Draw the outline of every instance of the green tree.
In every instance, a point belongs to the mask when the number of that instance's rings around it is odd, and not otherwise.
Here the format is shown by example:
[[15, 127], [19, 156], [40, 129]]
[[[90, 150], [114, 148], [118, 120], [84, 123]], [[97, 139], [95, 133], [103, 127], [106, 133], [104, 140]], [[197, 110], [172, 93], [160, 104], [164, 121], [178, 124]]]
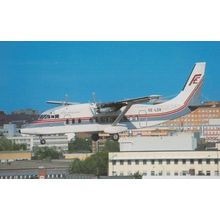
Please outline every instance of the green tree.
[[70, 173], [75, 174], [80, 174], [84, 173], [84, 169], [83, 165], [84, 167], [83, 161], [82, 161], [78, 159], [74, 159], [70, 167]]
[[91, 150], [92, 142], [90, 138], [80, 138], [76, 137], [74, 141], [71, 141], [68, 145], [68, 151], [71, 152], [91, 152]]
[[106, 175], [107, 175], [108, 171], [108, 152], [99, 152], [95, 154], [94, 154], [83, 161], [78, 160], [78, 159], [73, 161], [70, 167], [70, 173], [75, 174], [92, 174], [97, 176]]
[[119, 143], [116, 141], [111, 140], [107, 140], [105, 143], [104, 148], [103, 150], [109, 152], [119, 152], [120, 151], [119, 148]]
[[142, 179], [142, 175], [138, 172], [136, 172], [135, 174], [134, 172], [134, 176], [133, 174], [134, 179]]
[[26, 150], [27, 148], [27, 146], [23, 144], [16, 144], [14, 143], [10, 140], [4, 137], [1, 137], [0, 140], [0, 151], [13, 151], [22, 150]]
[[41, 147], [43, 148], [37, 148], [37, 149], [34, 153], [34, 155], [32, 159], [38, 160], [49, 159], [49, 160], [52, 159], [59, 159], [63, 157], [63, 156], [62, 152], [59, 152], [51, 148], [45, 147]]

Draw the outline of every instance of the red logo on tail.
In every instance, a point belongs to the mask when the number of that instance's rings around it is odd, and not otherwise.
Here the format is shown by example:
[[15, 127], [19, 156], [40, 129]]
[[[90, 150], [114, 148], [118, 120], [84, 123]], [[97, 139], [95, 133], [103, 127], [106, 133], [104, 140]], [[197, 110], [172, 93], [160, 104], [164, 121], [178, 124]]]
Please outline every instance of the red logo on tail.
[[190, 80], [189, 86], [191, 86], [193, 84], [198, 84], [198, 80], [200, 79], [202, 74], [195, 74], [191, 81]]

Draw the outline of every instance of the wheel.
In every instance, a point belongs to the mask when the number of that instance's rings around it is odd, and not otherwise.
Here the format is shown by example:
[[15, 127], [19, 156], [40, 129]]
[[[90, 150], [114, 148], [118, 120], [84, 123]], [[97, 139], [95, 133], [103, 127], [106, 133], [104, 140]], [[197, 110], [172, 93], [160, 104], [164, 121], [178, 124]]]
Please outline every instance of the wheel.
[[42, 145], [46, 144], [46, 140], [45, 139], [41, 139], [40, 142]]
[[118, 141], [119, 139], [119, 134], [115, 133], [117, 134], [113, 134], [112, 137], [112, 138], [114, 141]]
[[92, 141], [96, 141], [95, 142], [99, 140], [99, 136], [98, 133], [94, 133], [94, 135], [93, 133], [91, 137]]

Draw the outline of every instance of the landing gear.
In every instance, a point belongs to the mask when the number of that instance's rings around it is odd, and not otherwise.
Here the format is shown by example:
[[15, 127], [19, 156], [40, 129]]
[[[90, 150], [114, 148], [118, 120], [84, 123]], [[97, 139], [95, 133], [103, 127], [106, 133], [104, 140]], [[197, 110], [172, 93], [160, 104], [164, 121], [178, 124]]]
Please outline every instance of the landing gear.
[[114, 141], [118, 141], [119, 139], [119, 134], [116, 133], [111, 136]]
[[45, 145], [46, 144], [46, 140], [44, 139], [40, 136], [40, 143], [41, 145]]
[[93, 133], [91, 137], [92, 141], [96, 141], [95, 142], [99, 140], [99, 136], [98, 133], [94, 133], [94, 135]]

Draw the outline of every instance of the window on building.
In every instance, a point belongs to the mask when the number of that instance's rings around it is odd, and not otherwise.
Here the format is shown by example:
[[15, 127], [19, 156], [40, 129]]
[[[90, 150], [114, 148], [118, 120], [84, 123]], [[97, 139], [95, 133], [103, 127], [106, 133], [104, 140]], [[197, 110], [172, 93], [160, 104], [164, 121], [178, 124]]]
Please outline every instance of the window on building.
[[162, 160], [157, 161], [160, 163], [158, 164], [162, 164]]
[[186, 160], [184, 158], [182, 161], [183, 164], [186, 164]]
[[151, 171], [151, 176], [155, 176], [155, 171]]
[[203, 171], [199, 170], [201, 171], [198, 171], [198, 175], [200, 176], [204, 175]]
[[202, 159], [199, 159], [198, 162], [198, 164], [202, 164]]
[[123, 165], [124, 163], [124, 161], [122, 160], [120, 160], [120, 165]]
[[66, 124], [69, 124], [69, 119], [66, 119]]
[[174, 161], [174, 164], [178, 164], [178, 160], [176, 158]]
[[55, 118], [59, 118], [59, 115], [57, 114], [56, 113]]
[[143, 160], [143, 164], [147, 164], [147, 160]]
[[194, 164], [194, 160], [192, 159], [190, 159], [190, 164]]
[[214, 163], [217, 164], [218, 164], [218, 160], [216, 159], [214, 159]]
[[157, 174], [160, 176], [164, 175], [163, 174], [163, 171], [161, 171]]
[[153, 160], [151, 160], [151, 164], [154, 164], [156, 162]]
[[130, 160], [128, 160], [128, 165], [131, 165], [132, 163], [132, 161]]
[[210, 164], [210, 159], [206, 159], [206, 164]]
[[167, 162], [165, 163], [170, 164], [170, 160], [169, 159], [165, 161]]
[[81, 123], [81, 119], [78, 119], [78, 123]]
[[72, 124], [75, 124], [75, 119], [72, 119]]
[[135, 160], [135, 164], [138, 165], [139, 164], [139, 160]]
[[210, 171], [206, 171], [206, 175], [209, 176], [211, 175], [211, 172]]
[[114, 161], [116, 160], [112, 161], [112, 165], [116, 165], [116, 161]]

